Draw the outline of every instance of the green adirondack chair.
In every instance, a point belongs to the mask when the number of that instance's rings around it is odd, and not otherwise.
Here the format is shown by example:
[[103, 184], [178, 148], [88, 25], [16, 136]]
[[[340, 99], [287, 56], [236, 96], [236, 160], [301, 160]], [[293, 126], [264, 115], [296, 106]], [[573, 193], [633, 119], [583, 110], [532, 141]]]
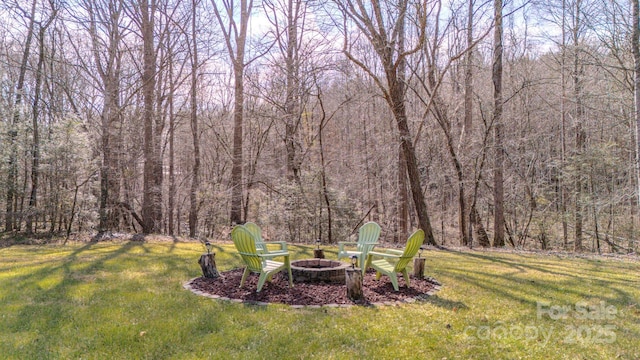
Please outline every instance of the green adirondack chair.
[[[272, 254], [262, 254], [257, 251], [255, 240], [250, 231], [244, 225], [237, 225], [232, 229], [231, 236], [235, 246], [246, 266], [240, 284], [241, 288], [250, 272], [254, 272], [259, 274], [259, 278], [256, 292], [260, 292], [266, 280], [271, 281], [273, 275], [284, 270], [288, 270], [289, 282], [290, 287], [293, 287], [292, 275], [289, 256], [289, 252], [280, 252]], [[279, 262], [271, 260], [271, 258], [284, 256], [284, 262]]]
[[[355, 255], [358, 259], [358, 264], [362, 265], [366, 259], [368, 253], [374, 248], [377, 243], [381, 230], [380, 226], [375, 222], [367, 222], [359, 228], [358, 242], [338, 242], [339, 249], [338, 250], [338, 259], [345, 258], [349, 258]], [[366, 268], [362, 266], [362, 271], [364, 272]], [[356, 250], [349, 250], [349, 248], [353, 249], [354, 245]]]
[[[287, 252], [287, 243], [284, 241], [271, 241], [266, 243], [262, 237], [261, 228], [256, 224], [252, 222], [246, 222], [244, 225], [247, 230], [253, 235], [258, 253], [267, 254], [273, 254], [281, 252]], [[280, 246], [280, 250], [269, 250], [266, 244], [275, 244]]]
[[[403, 251], [391, 249], [386, 250], [386, 253], [370, 251], [368, 254], [365, 268], [371, 267], [376, 270], [376, 279], [379, 280], [382, 274], [389, 276], [395, 291], [399, 291], [397, 273], [402, 273], [404, 277], [407, 287], [410, 287], [410, 281], [407, 266], [418, 251], [424, 240], [425, 235], [423, 229], [419, 229], [411, 235], [407, 241], [407, 245]], [[374, 257], [382, 257], [382, 259], [373, 260]]]

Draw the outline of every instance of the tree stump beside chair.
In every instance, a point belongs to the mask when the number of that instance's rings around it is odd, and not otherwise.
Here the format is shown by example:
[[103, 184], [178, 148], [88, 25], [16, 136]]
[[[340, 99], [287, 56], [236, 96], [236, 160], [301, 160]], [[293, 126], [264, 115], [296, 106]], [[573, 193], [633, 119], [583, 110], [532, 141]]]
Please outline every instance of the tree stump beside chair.
[[207, 254], [202, 254], [198, 262], [203, 272], [203, 276], [206, 278], [216, 278], [220, 277], [216, 264], [215, 259], [215, 253], [205, 253]]

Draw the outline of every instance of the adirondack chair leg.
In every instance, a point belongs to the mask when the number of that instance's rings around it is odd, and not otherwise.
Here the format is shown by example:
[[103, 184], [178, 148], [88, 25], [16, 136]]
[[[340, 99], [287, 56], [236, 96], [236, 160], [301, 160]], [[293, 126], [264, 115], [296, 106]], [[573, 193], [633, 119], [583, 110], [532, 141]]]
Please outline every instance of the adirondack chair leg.
[[382, 275], [382, 273], [378, 271], [376, 273], [376, 280], [380, 280], [380, 279]]
[[363, 269], [363, 273], [367, 271], [365, 270], [370, 267], [371, 267], [372, 259], [372, 257], [371, 256], [367, 256], [365, 260], [365, 265]]
[[267, 279], [268, 278], [267, 273], [262, 273], [260, 275], [257, 287], [257, 291], [255, 292], [260, 292], [264, 284]]
[[389, 274], [390, 279], [392, 283], [393, 287], [395, 291], [399, 291], [399, 288], [397, 276], [396, 274]]
[[242, 287], [244, 284], [244, 283], [250, 272], [251, 271], [247, 268], [245, 268], [241, 279], [240, 286], [238, 287]]
[[290, 264], [290, 260], [288, 256], [286, 257], [285, 258], [285, 265], [288, 271], [289, 285], [289, 287], [293, 287], [293, 281], [292, 272]]
[[360, 266], [362, 271], [363, 277], [364, 279], [364, 276], [368, 267], [367, 259], [365, 258], [363, 258], [363, 254], [362, 254], [358, 256], [358, 260], [356, 265], [357, 267]]
[[408, 272], [406, 268], [402, 271], [406, 284], [407, 288], [411, 287], [410, 286], [410, 280]]

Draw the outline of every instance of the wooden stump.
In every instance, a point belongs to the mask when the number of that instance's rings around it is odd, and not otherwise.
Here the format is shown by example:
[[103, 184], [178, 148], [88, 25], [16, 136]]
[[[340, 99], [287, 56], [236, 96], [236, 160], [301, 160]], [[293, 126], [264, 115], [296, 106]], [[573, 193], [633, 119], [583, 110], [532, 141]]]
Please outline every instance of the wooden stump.
[[349, 299], [356, 302], [364, 300], [363, 289], [363, 276], [362, 272], [360, 268], [346, 268], [345, 271], [345, 275], [347, 291], [347, 295]]
[[414, 261], [414, 268], [413, 266], [414, 272], [414, 277], [418, 279], [424, 279], [425, 263], [426, 258], [415, 258]]
[[215, 261], [215, 253], [210, 253], [206, 254], [203, 254], [200, 258], [198, 262], [202, 269], [204, 277], [209, 278], [218, 278], [220, 275], [217, 269]]
[[323, 249], [314, 249], [314, 258], [323, 259], [325, 258], [323, 251]]

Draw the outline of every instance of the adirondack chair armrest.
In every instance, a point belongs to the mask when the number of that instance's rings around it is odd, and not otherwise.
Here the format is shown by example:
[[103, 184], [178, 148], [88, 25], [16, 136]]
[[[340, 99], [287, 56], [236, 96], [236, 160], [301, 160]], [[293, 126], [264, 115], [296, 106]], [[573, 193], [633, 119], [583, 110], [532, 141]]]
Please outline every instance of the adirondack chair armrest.
[[371, 252], [368, 252], [368, 257], [377, 256], [389, 258], [399, 258], [400, 256], [401, 255], [385, 253], [373, 251], [369, 251]]
[[[280, 246], [280, 250], [276, 250], [279, 251], [287, 251], [287, 242], [285, 241], [269, 241], [265, 242], [265, 245], [273, 244], [278, 245]], [[270, 252], [272, 252], [271, 250]]]
[[284, 257], [289, 257], [289, 252], [282, 251], [280, 252], [273, 252], [266, 254], [258, 254], [259, 257], [266, 259], [271, 259], [275, 257], [286, 256]]
[[404, 250], [392, 249], [386, 249], [387, 253], [395, 254], [400, 255], [402, 255], [404, 252]]

